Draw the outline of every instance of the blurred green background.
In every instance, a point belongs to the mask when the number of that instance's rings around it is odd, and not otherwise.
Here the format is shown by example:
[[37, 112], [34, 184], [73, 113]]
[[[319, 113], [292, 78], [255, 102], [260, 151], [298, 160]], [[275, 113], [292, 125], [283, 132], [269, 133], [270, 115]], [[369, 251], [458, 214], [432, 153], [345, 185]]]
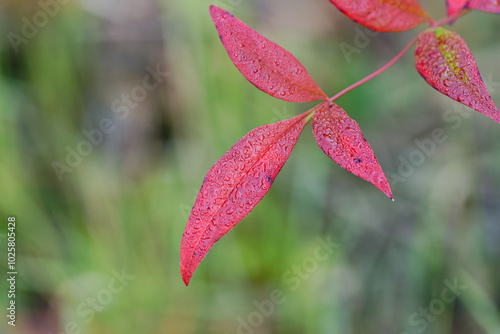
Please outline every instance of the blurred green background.
[[[273, 187], [253, 212], [216, 244], [195, 273], [189, 287], [184, 287], [179, 270], [179, 251], [182, 234], [196, 194], [208, 169], [240, 138], [255, 127], [295, 116], [316, 104], [292, 104], [267, 96], [247, 82], [230, 62], [207, 13], [211, 1], [28, 1], [3, 0], [0, 11], [0, 199], [2, 272], [7, 273], [7, 216], [17, 217], [17, 326], [6, 325], [7, 283], [2, 279], [0, 297], [3, 312], [0, 332], [29, 334], [99, 333], [500, 333], [500, 128], [494, 121], [437, 93], [421, 79], [414, 68], [411, 51], [383, 75], [340, 98], [337, 102], [360, 124], [393, 188], [394, 204], [377, 189], [340, 168], [317, 148], [308, 125]], [[294, 54], [329, 96], [371, 73], [395, 56], [422, 27], [406, 33], [366, 35], [362, 27], [350, 21], [326, 0], [290, 1], [219, 0], [215, 2]], [[500, 106], [500, 16], [474, 12], [457, 21], [453, 29], [461, 34], [473, 52], [494, 101]], [[436, 20], [446, 12], [442, 1], [420, 1]], [[334, 242], [334, 248], [317, 248]]]

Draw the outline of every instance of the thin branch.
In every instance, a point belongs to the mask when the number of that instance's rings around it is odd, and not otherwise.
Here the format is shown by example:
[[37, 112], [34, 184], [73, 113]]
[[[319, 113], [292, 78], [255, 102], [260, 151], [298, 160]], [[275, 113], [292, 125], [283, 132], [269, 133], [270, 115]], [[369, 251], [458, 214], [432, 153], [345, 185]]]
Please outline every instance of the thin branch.
[[332, 97], [327, 101], [331, 102], [334, 101], [345, 94], [374, 78], [385, 71], [401, 58], [411, 47], [417, 40], [418, 36], [415, 36], [395, 57], [386, 64], [380, 68], [376, 71], [350, 86], [346, 88], [337, 94]]

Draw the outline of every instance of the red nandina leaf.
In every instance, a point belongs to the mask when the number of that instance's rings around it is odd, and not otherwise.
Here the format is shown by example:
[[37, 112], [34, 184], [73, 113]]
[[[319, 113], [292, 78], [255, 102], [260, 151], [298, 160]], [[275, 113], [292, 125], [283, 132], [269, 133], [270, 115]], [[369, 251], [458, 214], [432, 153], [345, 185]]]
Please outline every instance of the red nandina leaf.
[[366, 140], [363, 136], [358, 124], [346, 114], [344, 110], [334, 103], [323, 102], [314, 114], [312, 126], [314, 136], [319, 146], [326, 154], [343, 168], [369, 182], [374, 185], [390, 198], [393, 199], [391, 189], [384, 173], [377, 161], [371, 148]]
[[447, 13], [449, 17], [450, 17], [457, 14], [462, 11], [469, 1], [470, 0], [448, 0], [446, 1], [447, 9]]
[[470, 0], [467, 6], [467, 8], [487, 12], [500, 14], [500, 0]]
[[459, 102], [473, 109], [482, 113], [500, 123], [500, 114], [489, 95], [479, 72], [474, 58], [471, 52], [463, 40], [457, 33], [439, 27], [426, 30], [418, 38], [415, 54], [415, 65], [418, 71], [427, 82], [438, 91]]
[[311, 110], [291, 119], [267, 125], [254, 129], [241, 139], [224, 155], [215, 164], [208, 173], [205, 178], [188, 220], [181, 243], [180, 260], [180, 267], [184, 283], [188, 285], [194, 271], [212, 246], [216, 242], [251, 211], [267, 193], [280, 170], [288, 158], [297, 140], [305, 125], [310, 119]]
[[430, 18], [420, 5], [417, 0], [330, 0], [337, 8], [354, 21], [376, 31], [385, 32], [397, 32], [409, 30], [422, 23], [430, 20]]
[[328, 98], [313, 80], [300, 62], [290, 53], [278, 45], [259, 34], [245, 24], [223, 9], [212, 5], [209, 10], [223, 44], [231, 60], [246, 79], [258, 88], [274, 97], [291, 102], [306, 102]]

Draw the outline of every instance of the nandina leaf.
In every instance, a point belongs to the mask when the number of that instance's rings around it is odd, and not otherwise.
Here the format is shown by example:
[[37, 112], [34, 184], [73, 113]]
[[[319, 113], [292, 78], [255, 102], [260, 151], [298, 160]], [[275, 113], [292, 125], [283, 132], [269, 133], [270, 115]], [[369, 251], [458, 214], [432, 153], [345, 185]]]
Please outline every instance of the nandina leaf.
[[470, 0], [467, 6], [467, 8], [487, 12], [500, 14], [500, 0]]
[[287, 101], [296, 102], [306, 102], [328, 98], [313, 80], [300, 62], [290, 53], [278, 45], [262, 36], [232, 15], [223, 9], [212, 5], [209, 10], [223, 44], [231, 60], [246, 79], [258, 88], [274, 97]]
[[225, 154], [221, 157], [208, 173], [198, 194], [187, 223], [181, 243], [180, 264], [183, 280], [187, 286], [194, 271], [213, 245], [217, 241], [248, 214], [259, 202], [269, 190], [275, 178], [288, 158], [297, 140], [305, 125], [310, 119], [311, 110], [293, 118], [254, 129], [241, 139]]
[[312, 126], [315, 139], [319, 146], [326, 154], [343, 168], [369, 182], [374, 185], [392, 200], [392, 192], [383, 170], [378, 163], [371, 148], [366, 140], [363, 136], [358, 123], [349, 117], [344, 110], [334, 103], [323, 102], [314, 114]]
[[376, 31], [385, 32], [397, 32], [409, 30], [422, 23], [430, 20], [430, 18], [420, 5], [417, 0], [330, 0], [337, 8], [354, 21]]
[[496, 121], [500, 123], [500, 114], [487, 91], [476, 64], [474, 57], [464, 41], [457, 33], [439, 27], [429, 29], [424, 32], [418, 37], [415, 54], [415, 65], [418, 71], [427, 82], [438, 91], [459, 102], [469, 107], [486, 115]]
[[447, 13], [449, 17], [450, 17], [459, 13], [463, 10], [469, 1], [470, 0], [448, 0], [446, 1], [447, 9]]

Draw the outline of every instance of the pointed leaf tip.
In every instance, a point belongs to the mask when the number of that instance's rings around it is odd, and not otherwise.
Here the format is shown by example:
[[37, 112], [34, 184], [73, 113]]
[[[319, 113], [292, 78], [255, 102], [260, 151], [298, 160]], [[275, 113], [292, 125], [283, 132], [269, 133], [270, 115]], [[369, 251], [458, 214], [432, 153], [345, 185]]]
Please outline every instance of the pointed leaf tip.
[[183, 281], [186, 286], [189, 286], [189, 282], [192, 275], [191, 273], [191, 276], [188, 276], [187, 274], [185, 270], [184, 272], [182, 268], [181, 267], [181, 271], [182, 279]]
[[373, 30], [383, 32], [396, 32], [405, 31], [413, 28], [420, 24], [430, 20], [430, 18], [420, 5], [417, 0], [330, 0], [335, 6], [352, 20]]
[[202, 187], [196, 199], [187, 223], [181, 243], [180, 258], [180, 267], [183, 281], [187, 286], [197, 267], [212, 246], [224, 235], [247, 215], [248, 215], [266, 194], [289, 156], [305, 125], [309, 121], [311, 112], [309, 111], [290, 119], [267, 125], [254, 129], [241, 139], [225, 154], [218, 160], [205, 177]]
[[392, 191], [385, 175], [382, 169], [378, 163], [370, 146], [364, 137], [358, 124], [346, 114], [344, 110], [334, 103], [329, 104], [325, 101], [317, 110], [313, 116], [313, 134], [321, 150], [343, 168], [357, 176], [373, 184], [389, 198], [393, 199]]
[[494, 104], [481, 77], [474, 58], [471, 52], [461, 37], [456, 33], [440, 27], [426, 30], [418, 37], [415, 53], [415, 65], [417, 70], [426, 81], [434, 88], [443, 94], [487, 116], [500, 123], [500, 114], [497, 108]]
[[272, 96], [289, 102], [306, 102], [327, 99], [326, 95], [312, 79], [302, 64], [290, 53], [275, 43], [267, 39], [226, 11], [216, 6], [210, 6], [210, 13], [221, 40], [231, 60], [244, 77], [259, 89]]

